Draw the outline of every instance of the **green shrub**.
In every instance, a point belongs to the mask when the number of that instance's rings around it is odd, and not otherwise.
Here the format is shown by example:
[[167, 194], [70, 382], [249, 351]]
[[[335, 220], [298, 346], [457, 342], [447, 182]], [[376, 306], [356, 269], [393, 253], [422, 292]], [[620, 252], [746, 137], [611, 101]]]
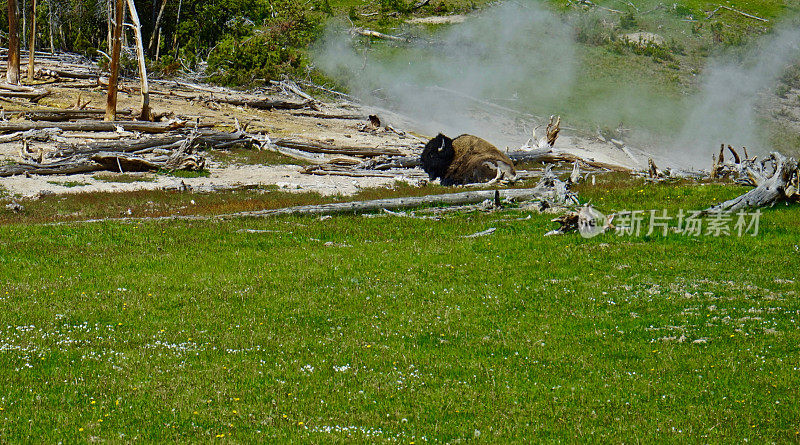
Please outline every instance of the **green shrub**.
[[732, 28], [728, 29], [722, 22], [716, 21], [710, 25], [713, 41], [727, 46], [731, 46], [740, 47], [745, 45], [748, 40], [745, 32]]
[[791, 87], [785, 84], [781, 83], [776, 88], [775, 93], [778, 97], [783, 98], [787, 98], [788, 94], [791, 90]]
[[669, 47], [664, 45], [659, 45], [653, 42], [632, 41], [626, 38], [613, 40], [607, 44], [607, 48], [612, 52], [622, 55], [626, 54], [630, 52], [634, 54], [652, 57], [654, 61], [659, 61], [677, 63]]
[[207, 58], [212, 81], [228, 84], [248, 84], [256, 82], [265, 82], [287, 73], [298, 73], [305, 64], [305, 49], [319, 33], [320, 27], [318, 20], [309, 16], [301, 6], [294, 2], [287, 0], [279, 7], [275, 6], [276, 16], [266, 20], [264, 26], [250, 29], [241, 27], [223, 37]]
[[576, 34], [576, 40], [580, 43], [597, 46], [601, 46], [616, 40], [616, 32], [612, 27], [607, 25], [601, 18], [595, 15], [583, 14], [577, 20], [575, 24]]
[[676, 3], [677, 4], [673, 4], [672, 13], [681, 18], [694, 17], [694, 12], [691, 8], [684, 5], [680, 5]]
[[624, 30], [630, 30], [638, 28], [638, 22], [635, 15], [631, 12], [630, 12], [620, 17], [620, 28]]
[[792, 87], [796, 87], [800, 88], [800, 65], [791, 65], [782, 73], [779, 79], [782, 83]]

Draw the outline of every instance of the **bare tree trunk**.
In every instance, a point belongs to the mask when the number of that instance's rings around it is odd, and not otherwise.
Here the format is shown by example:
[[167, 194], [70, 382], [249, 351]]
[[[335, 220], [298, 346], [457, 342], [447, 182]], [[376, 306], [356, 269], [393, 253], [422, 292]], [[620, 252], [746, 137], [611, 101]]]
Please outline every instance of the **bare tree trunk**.
[[158, 15], [154, 24], [153, 30], [148, 46], [148, 53], [152, 55], [155, 50], [155, 46], [157, 42], [157, 36], [160, 32], [160, 25], [166, 5], [167, 1], [166, 0], [162, 0], [161, 6]]
[[19, 36], [18, 23], [17, 4], [16, 0], [8, 0], [7, 4], [8, 10], [9, 34], [9, 42], [7, 66], [7, 82], [11, 84], [18, 85], [20, 80], [20, 55]]
[[48, 14], [49, 32], [50, 48], [51, 54], [55, 54], [54, 38], [53, 27], [53, 21], [52, 0], [48, 0]]
[[107, 99], [105, 121], [116, 121], [117, 90], [117, 86], [119, 75], [119, 61], [121, 49], [121, 39], [123, 23], [124, 0], [116, 0], [114, 33], [113, 40], [112, 58], [110, 64], [110, 70], [109, 85]]
[[22, 15], [21, 30], [20, 37], [21, 47], [25, 46], [27, 42], [26, 37], [27, 23], [26, 19], [27, 15], [27, 1], [23, 0], [21, 5], [18, 4], [18, 14], [21, 10]]
[[155, 59], [159, 61], [160, 55], [161, 40], [162, 34], [162, 30], [160, 27], [158, 30], [158, 34], [156, 50]]
[[178, 28], [180, 21], [182, 2], [182, 0], [179, 0], [179, 4], [178, 6], [176, 22], [173, 39], [174, 56], [176, 60], [178, 56], [178, 42], [177, 44], [178, 36]]
[[126, 49], [129, 47], [128, 40], [128, 36], [125, 28], [125, 24], [127, 23], [128, 10], [126, 8], [123, 14], [123, 23], [122, 44], [122, 48]]
[[107, 0], [107, 13], [108, 17], [107, 24], [107, 38], [108, 46], [107, 50], [110, 54], [113, 50], [113, 29], [112, 22], [114, 19], [114, 10], [112, 5], [115, 0]]
[[34, 80], [35, 47], [36, 39], [36, 0], [32, 0], [31, 15], [31, 22], [29, 44], [29, 51], [28, 70], [27, 74], [28, 82], [33, 82]]
[[131, 15], [131, 19], [134, 25], [134, 31], [139, 72], [141, 83], [142, 107], [140, 119], [148, 121], [152, 119], [149, 103], [149, 89], [144, 51], [141, 32], [141, 25], [135, 5], [134, 0], [127, 0], [128, 7]]

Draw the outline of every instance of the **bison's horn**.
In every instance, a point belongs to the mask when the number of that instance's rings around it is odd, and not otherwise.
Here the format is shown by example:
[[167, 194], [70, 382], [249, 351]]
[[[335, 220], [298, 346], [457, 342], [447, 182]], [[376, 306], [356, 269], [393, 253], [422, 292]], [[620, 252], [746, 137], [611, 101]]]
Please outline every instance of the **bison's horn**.
[[437, 150], [440, 151], [444, 150], [446, 143], [445, 145], [445, 141], [443, 138], [442, 143], [441, 147]]

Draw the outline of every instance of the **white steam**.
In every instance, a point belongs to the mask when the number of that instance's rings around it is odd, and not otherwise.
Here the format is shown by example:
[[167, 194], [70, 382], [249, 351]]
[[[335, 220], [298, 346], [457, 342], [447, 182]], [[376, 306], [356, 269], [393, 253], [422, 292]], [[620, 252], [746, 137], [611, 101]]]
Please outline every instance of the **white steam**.
[[[508, 2], [488, 9], [464, 22], [447, 28], [405, 46], [378, 45], [358, 51], [344, 27], [331, 27], [314, 49], [314, 63], [324, 72], [346, 85], [352, 94], [366, 103], [402, 113], [416, 122], [416, 130], [431, 135], [441, 132], [451, 136], [468, 133], [484, 137], [499, 146], [521, 146], [530, 136], [532, 117], [523, 113], [533, 110], [545, 115], [565, 113], [565, 121], [570, 122], [569, 110], [582, 114], [581, 119], [614, 128], [621, 122], [628, 126], [640, 123], [647, 130], [634, 139], [660, 148], [648, 147], [678, 166], [708, 167], [711, 154], [722, 143], [746, 147], [753, 153], [766, 151], [765, 137], [760, 133], [756, 108], [762, 92], [769, 90], [786, 67], [799, 56], [800, 27], [780, 27], [739, 58], [722, 57], [711, 61], [702, 76], [700, 92], [683, 100], [650, 90], [652, 83], [627, 81], [622, 75], [616, 85], [596, 85], [592, 78], [578, 78], [578, 72], [587, 72], [581, 65], [581, 59], [588, 59], [575, 42], [573, 25], [534, 3]], [[648, 134], [670, 133], [653, 143]]]
[[[345, 83], [352, 93], [367, 103], [386, 107], [409, 115], [418, 122], [419, 130], [433, 135], [440, 131], [452, 135], [470, 133], [482, 136], [498, 144], [519, 145], [521, 136], [511, 128], [500, 128], [481, 111], [480, 99], [512, 108], [515, 102], [534, 102], [554, 103], [564, 91], [569, 91], [574, 80], [576, 57], [571, 29], [551, 14], [537, 7], [508, 3], [488, 10], [462, 24], [435, 35], [435, 42], [414, 44], [409, 47], [357, 53], [342, 30], [330, 30], [315, 53], [315, 64], [326, 73]], [[494, 112], [514, 112], [495, 107]]]
[[705, 167], [709, 164], [711, 155], [722, 142], [738, 147], [746, 146], [751, 154], [770, 150], [766, 143], [766, 132], [760, 129], [757, 107], [761, 94], [769, 91], [786, 68], [800, 56], [800, 28], [785, 26], [760, 41], [748, 54], [738, 57], [720, 58], [711, 62], [704, 75], [700, 94], [692, 99], [693, 105], [683, 128], [675, 142], [676, 151], [696, 167]]

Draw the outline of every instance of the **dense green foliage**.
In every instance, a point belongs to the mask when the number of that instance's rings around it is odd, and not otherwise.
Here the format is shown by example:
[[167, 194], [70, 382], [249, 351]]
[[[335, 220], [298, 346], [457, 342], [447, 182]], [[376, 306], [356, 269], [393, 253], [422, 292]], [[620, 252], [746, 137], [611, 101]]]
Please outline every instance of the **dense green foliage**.
[[319, 20], [304, 11], [295, 0], [283, 0], [272, 4], [276, 11], [262, 19], [263, 26], [255, 28], [246, 25], [239, 17], [209, 54], [208, 62], [212, 70], [212, 79], [222, 83], [250, 84], [259, 81], [265, 81], [276, 77], [282, 73], [296, 73], [304, 64], [304, 49], [314, 40], [320, 29]]
[[[797, 271], [798, 207], [766, 210], [758, 237], [604, 236], [587, 240], [577, 236], [543, 237], [552, 216], [521, 212], [454, 215], [439, 221], [391, 217], [338, 216], [324, 221], [313, 218], [244, 219], [225, 221], [103, 223], [56, 225], [4, 225], [0, 231], [0, 442], [83, 442], [207, 442], [218, 438], [244, 442], [453, 442], [475, 439], [490, 442], [659, 442], [663, 441], [744, 442], [792, 442], [798, 437], [800, 340]], [[614, 185], [603, 181], [580, 191], [601, 209], [698, 208], [742, 191], [730, 186]], [[492, 236], [470, 239], [461, 236], [495, 227]]]
[[[354, 25], [386, 30], [400, 26], [408, 17], [466, 12], [490, 3], [486, 0], [435, 0], [418, 7], [410, 0], [379, 0], [368, 2], [349, 0], [313, 0], [306, 2], [295, 0], [164, 0], [136, 0], [146, 47], [153, 38], [155, 46], [147, 51], [151, 59], [159, 62], [153, 67], [168, 75], [183, 67], [196, 68], [207, 60], [213, 80], [226, 83], [245, 83], [262, 82], [285, 73], [300, 75], [308, 65], [307, 48], [318, 37], [327, 17], [348, 16]], [[91, 0], [46, 0], [38, 2], [36, 16], [38, 23], [38, 47], [46, 48], [52, 47], [96, 56], [96, 50], [108, 51], [108, 3]], [[676, 19], [703, 18], [718, 5], [715, 1], [686, 0], [665, 6], [654, 0], [636, 1], [637, 9], [623, 7], [626, 13], [615, 18], [619, 29], [629, 31], [649, 27], [648, 18], [655, 15], [643, 13], [654, 8], [665, 9]], [[695, 31], [709, 35], [716, 42], [728, 45], [743, 45], [750, 34], [763, 32], [762, 26], [755, 26], [752, 20], [723, 10], [710, 19], [698, 21]], [[590, 44], [611, 44], [611, 51], [624, 50], [623, 45], [615, 42], [615, 32], [602, 24], [596, 16], [590, 14], [576, 24], [577, 41]], [[740, 2], [739, 8], [772, 19], [780, 15], [787, 6], [782, 0]], [[671, 62], [670, 53], [662, 48], [645, 48], [644, 52], [658, 60]], [[553, 8], [574, 12], [575, 8], [562, 0], [540, 0]], [[29, 0], [20, 0], [21, 24], [30, 23]], [[619, 2], [602, 0], [595, 4], [619, 8]], [[3, 13], [0, 17], [0, 25], [7, 30], [7, 19]], [[163, 3], [163, 15], [156, 30], [156, 22]], [[22, 34], [23, 45], [27, 39], [27, 33]]]

